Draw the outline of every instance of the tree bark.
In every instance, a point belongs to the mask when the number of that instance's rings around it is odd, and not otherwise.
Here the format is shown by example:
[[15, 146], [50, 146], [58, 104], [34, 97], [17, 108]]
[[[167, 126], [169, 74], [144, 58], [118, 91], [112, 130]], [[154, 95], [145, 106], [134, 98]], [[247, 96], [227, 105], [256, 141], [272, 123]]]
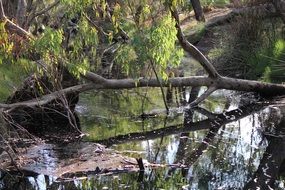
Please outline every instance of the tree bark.
[[23, 27], [26, 21], [27, 8], [27, 4], [26, 0], [18, 0], [17, 10], [16, 15], [17, 24], [21, 27]]
[[173, 18], [175, 19], [176, 23], [177, 34], [177, 38], [182, 48], [187, 52], [195, 59], [197, 60], [209, 75], [210, 77], [215, 78], [219, 77], [220, 76], [216, 70], [210, 62], [206, 57], [206, 56], [201, 53], [195, 46], [188, 41], [184, 35], [180, 26], [180, 24], [178, 12], [175, 7], [170, 7], [170, 10]]
[[200, 21], [205, 22], [205, 19], [203, 9], [201, 5], [200, 0], [190, 0], [195, 13], [195, 17], [197, 21]]
[[160, 87], [160, 84], [165, 87], [172, 86], [172, 87], [197, 86], [204, 86], [211, 87], [217, 89], [222, 89], [242, 91], [249, 92], [256, 92], [266, 97], [281, 95], [285, 95], [285, 86], [280, 84], [274, 84], [262, 82], [222, 77], [215, 79], [208, 77], [199, 76], [187, 77], [181, 77], [171, 78], [167, 81], [160, 81], [160, 82], [155, 79], [149, 79], [151, 80], [143, 79], [136, 80], [132, 79], [107, 79], [100, 76], [94, 73], [87, 72], [85, 77], [92, 81], [91, 83], [87, 83], [78, 85], [63, 89], [41, 97], [40, 98], [22, 102], [10, 104], [0, 104], [0, 108], [7, 110], [8, 109], [24, 106], [41, 106], [46, 104], [58, 98], [60, 95], [65, 94], [76, 92], [80, 93], [94, 89], [128, 89], [142, 87]]
[[[233, 90], [251, 92], [256, 92], [266, 97], [270, 96], [283, 95], [285, 94], [285, 85], [273, 84], [255, 81], [244, 80], [225, 77], [221, 77], [209, 60], [193, 45], [187, 41], [180, 27], [178, 13], [175, 7], [170, 7], [171, 14], [176, 21], [177, 37], [182, 48], [198, 61], [209, 75], [209, 77], [196, 76], [192, 77], [180, 77], [172, 78], [167, 81], [159, 81], [156, 79], [149, 79], [151, 80], [141, 79], [137, 80], [131, 79], [123, 79], [119, 80], [111, 79], [107, 79], [94, 73], [88, 72], [82, 76], [93, 82], [74, 86], [63, 89], [38, 98], [16, 103], [6, 104], [0, 104], [0, 109], [7, 111], [19, 107], [27, 106], [31, 107], [42, 106], [52, 101], [57, 99], [61, 96], [76, 92], [77, 93], [84, 92], [93, 89], [127, 89], [141, 87], [160, 87], [160, 85], [166, 87], [170, 86], [175, 87], [181, 87], [190, 86], [194, 87], [203, 86], [209, 87], [207, 91], [193, 102], [192, 101], [191, 106], [197, 105], [216, 90], [221, 89]], [[11, 33], [16, 33], [19, 35], [34, 38], [31, 34], [19, 26], [14, 23], [5, 16], [2, 0], [0, 0], [0, 19], [5, 20], [8, 28]]]

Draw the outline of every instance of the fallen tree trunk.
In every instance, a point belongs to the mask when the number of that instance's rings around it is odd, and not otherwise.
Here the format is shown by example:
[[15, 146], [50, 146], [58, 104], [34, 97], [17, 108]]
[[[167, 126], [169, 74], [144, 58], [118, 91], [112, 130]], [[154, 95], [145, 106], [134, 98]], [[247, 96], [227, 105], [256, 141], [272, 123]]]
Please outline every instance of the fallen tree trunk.
[[[0, 104], [0, 111], [4, 111], [4, 114], [8, 115], [14, 112], [16, 108], [21, 108], [25, 107], [32, 108], [39, 108], [53, 102], [59, 103], [57, 100], [67, 99], [70, 94], [75, 94], [94, 89], [128, 89], [142, 87], [158, 87], [162, 86], [167, 87], [171, 86], [174, 87], [180, 87], [191, 86], [193, 87], [204, 86], [208, 87], [208, 90], [189, 105], [194, 107], [207, 98], [210, 94], [219, 89], [223, 89], [258, 93], [265, 97], [281, 95], [285, 95], [285, 86], [280, 84], [275, 84], [225, 77], [221, 76], [216, 70], [209, 60], [193, 45], [187, 41], [180, 27], [178, 13], [174, 5], [169, 7], [169, 8], [176, 22], [177, 38], [182, 48], [201, 64], [209, 76], [203, 76], [181, 77], [171, 78], [167, 81], [159, 81], [155, 79], [146, 80], [148, 79], [108, 79], [91, 72], [87, 72], [82, 76], [92, 82], [83, 84], [65, 87], [61, 90], [53, 89], [51, 92], [40, 97], [31, 97], [31, 99], [20, 100], [20, 102], [13, 102], [4, 104]], [[30, 33], [6, 18], [1, 0], [0, 1], [0, 19], [6, 20], [9, 32], [13, 33], [33, 39]], [[10, 25], [15, 27], [13, 28], [9, 27]]]
[[160, 84], [165, 87], [171, 86], [176, 87], [193, 86], [191, 87], [200, 86], [205, 86], [209, 88], [212, 88], [211, 92], [220, 89], [234, 90], [238, 91], [251, 92], [256, 92], [260, 94], [265, 97], [269, 97], [281, 95], [285, 95], [285, 85], [268, 83], [248, 80], [238, 79], [226, 77], [222, 77], [214, 78], [201, 76], [185, 77], [179, 77], [171, 78], [167, 81], [160, 81], [160, 82], [155, 79], [140, 79], [136, 80], [132, 79], [107, 79], [100, 76], [94, 73], [88, 72], [85, 77], [92, 81], [91, 83], [87, 83], [74, 86], [57, 91], [39, 98], [21, 102], [9, 104], [0, 104], [0, 108], [7, 110], [14, 108], [25, 106], [31, 107], [44, 105], [56, 99], [64, 94], [75, 93], [73, 92], [80, 93], [94, 89], [129, 89], [141, 87], [160, 87]]
[[[167, 81], [158, 81], [155, 79], [145, 80], [147, 79], [140, 79], [136, 80], [132, 79], [123, 79], [119, 80], [111, 79], [107, 79], [91, 72], [82, 75], [93, 83], [87, 83], [66, 88], [35, 99], [9, 104], [0, 104], [0, 109], [7, 111], [17, 107], [26, 106], [32, 107], [44, 105], [64, 95], [75, 92], [78, 93], [94, 89], [127, 89], [141, 87], [160, 87], [160, 84], [165, 87], [170, 86], [176, 87], [193, 86], [191, 87], [200, 86], [204, 86], [208, 87], [208, 90], [194, 101], [191, 106], [193, 106], [198, 104], [205, 99], [216, 90], [223, 89], [251, 92], [256, 92], [266, 97], [271, 96], [281, 95], [285, 94], [285, 85], [267, 83], [223, 77], [218, 73], [211, 63], [197, 48], [187, 41], [180, 27], [178, 13], [175, 7], [171, 6], [170, 10], [174, 19], [176, 20], [177, 38], [180, 44], [184, 50], [192, 55], [203, 67], [209, 75], [209, 77], [201, 77], [197, 76], [189, 77], [183, 77], [172, 78]], [[18, 26], [17, 26], [16, 30], [10, 32], [15, 32], [21, 35], [30, 36], [28, 32]], [[0, 18], [6, 18], [4, 12], [2, 1], [0, 1]]]

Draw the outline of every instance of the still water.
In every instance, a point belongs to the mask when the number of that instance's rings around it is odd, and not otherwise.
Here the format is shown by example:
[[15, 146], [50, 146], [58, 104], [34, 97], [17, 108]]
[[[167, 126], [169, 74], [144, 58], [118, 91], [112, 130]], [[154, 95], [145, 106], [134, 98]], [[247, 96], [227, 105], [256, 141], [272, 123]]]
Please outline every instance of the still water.
[[165, 115], [164, 106], [160, 91], [156, 89], [139, 89], [124, 91], [96, 91], [87, 93], [83, 95], [76, 109], [80, 117], [82, 130], [88, 135], [83, 141], [100, 143], [125, 155], [136, 158], [142, 158], [150, 163], [161, 164], [165, 167], [148, 168], [143, 172], [132, 172], [109, 175], [91, 175], [86, 179], [78, 179], [62, 182], [51, 176], [40, 175], [35, 177], [29, 177], [18, 180], [8, 179], [2, 180], [5, 176], [1, 173], [0, 180], [0, 189], [83, 189], [202, 189], [259, 189], [284, 189], [284, 171], [285, 145], [283, 138], [285, 120], [282, 115], [284, 111], [276, 106], [251, 105], [252, 97], [238, 94], [228, 91], [218, 91], [211, 96], [197, 109], [193, 109], [191, 113], [192, 118], [185, 123], [184, 112], [185, 108], [179, 99], [174, 96], [173, 101], [170, 105], [171, 109], [169, 114]]

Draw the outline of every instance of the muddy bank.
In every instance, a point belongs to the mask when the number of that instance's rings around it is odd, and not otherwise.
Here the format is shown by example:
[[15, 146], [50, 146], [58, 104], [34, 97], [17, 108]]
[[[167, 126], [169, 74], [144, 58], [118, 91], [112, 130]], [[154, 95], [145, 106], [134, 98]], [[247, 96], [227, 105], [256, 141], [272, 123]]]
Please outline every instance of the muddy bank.
[[52, 176], [55, 178], [62, 178], [60, 179], [72, 178], [78, 176], [82, 177], [83, 176], [127, 171], [138, 170], [136, 159], [120, 155], [113, 150], [107, 149], [102, 145], [94, 143], [84, 142], [74, 142], [66, 144], [53, 144], [41, 142], [36, 143], [38, 144], [34, 144], [29, 147], [19, 148], [17, 149], [18, 155], [12, 159], [16, 163], [11, 163], [11, 159], [5, 150], [0, 156], [1, 163], [0, 164], [1, 171], [21, 176], [32, 176], [34, 177], [41, 174], [48, 176]]

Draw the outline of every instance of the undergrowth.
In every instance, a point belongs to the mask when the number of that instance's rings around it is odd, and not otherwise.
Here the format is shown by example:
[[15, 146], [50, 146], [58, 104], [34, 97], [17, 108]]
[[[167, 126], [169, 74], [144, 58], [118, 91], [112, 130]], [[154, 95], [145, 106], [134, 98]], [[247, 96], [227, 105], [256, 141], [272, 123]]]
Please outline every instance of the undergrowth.
[[[239, 17], [229, 25], [225, 26], [225, 29], [220, 28], [221, 38], [215, 42], [215, 48], [209, 52], [209, 56], [217, 66], [219, 71], [225, 75], [233, 77], [244, 78], [254, 80], [260, 80], [268, 82], [279, 82], [285, 79], [285, 75], [283, 74], [285, 70], [284, 53], [285, 55], [285, 43], [282, 37], [282, 23], [279, 18], [261, 19], [250, 17]], [[225, 30], [228, 32], [221, 32]]]

